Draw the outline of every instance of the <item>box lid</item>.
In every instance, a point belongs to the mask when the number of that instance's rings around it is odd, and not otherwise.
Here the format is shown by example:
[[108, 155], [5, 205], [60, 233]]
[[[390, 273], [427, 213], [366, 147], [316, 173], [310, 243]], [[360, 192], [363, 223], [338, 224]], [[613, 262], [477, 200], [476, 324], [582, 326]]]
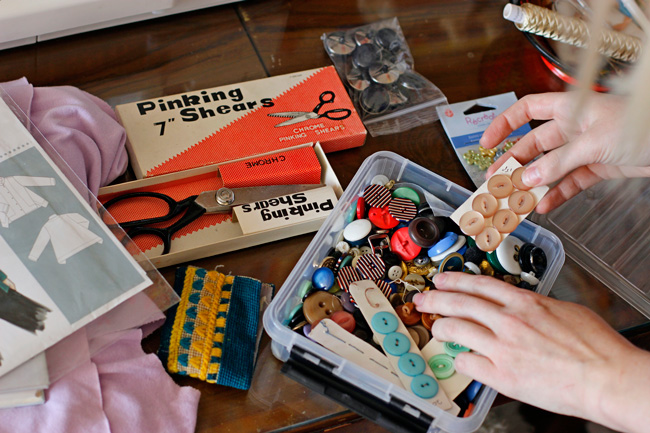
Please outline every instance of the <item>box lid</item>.
[[621, 179], [602, 182], [576, 196], [562, 206], [546, 215], [537, 215], [535, 220], [556, 234], [562, 241], [566, 254], [645, 316], [650, 318], [650, 282], [646, 273], [650, 266], [650, 226], [647, 222], [647, 215], [650, 208], [650, 179], [640, 178], [638, 179]]

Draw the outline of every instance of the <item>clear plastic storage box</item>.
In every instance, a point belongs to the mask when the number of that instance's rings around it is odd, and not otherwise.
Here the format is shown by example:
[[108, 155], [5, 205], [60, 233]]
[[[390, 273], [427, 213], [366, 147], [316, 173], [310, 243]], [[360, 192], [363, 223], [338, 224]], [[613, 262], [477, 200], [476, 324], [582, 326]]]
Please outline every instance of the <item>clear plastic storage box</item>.
[[[283, 372], [307, 386], [334, 399], [340, 404], [393, 431], [418, 431], [458, 433], [475, 431], [481, 426], [498, 392], [485, 386], [475, 401], [475, 409], [469, 417], [461, 418], [452, 415], [350, 362], [337, 355], [286, 326], [291, 310], [302, 301], [298, 294], [302, 284], [312, 276], [322, 260], [336, 243], [346, 223], [345, 216], [355, 201], [374, 176], [382, 174], [397, 182], [419, 185], [432, 208], [447, 214], [459, 206], [471, 195], [469, 191], [394, 153], [388, 152], [378, 152], [366, 159], [354, 177], [332, 213], [325, 221], [265, 313], [263, 321], [265, 329], [272, 339], [272, 349], [275, 356], [284, 362]], [[547, 269], [536, 289], [540, 294], [548, 294], [563, 264], [565, 256], [561, 241], [552, 233], [526, 219], [513, 234], [521, 239], [536, 244], [546, 252], [548, 263]]]

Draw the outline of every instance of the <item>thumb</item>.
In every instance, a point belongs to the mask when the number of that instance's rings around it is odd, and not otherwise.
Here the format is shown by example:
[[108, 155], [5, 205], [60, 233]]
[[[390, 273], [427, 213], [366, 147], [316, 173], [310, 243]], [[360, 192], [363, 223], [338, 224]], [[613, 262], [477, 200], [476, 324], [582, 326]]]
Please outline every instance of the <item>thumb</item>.
[[593, 163], [587, 149], [589, 149], [589, 142], [594, 141], [589, 138], [588, 134], [583, 134], [575, 140], [557, 148], [547, 153], [529, 166], [522, 175], [522, 180], [527, 186], [532, 187], [542, 185], [547, 185], [563, 178], [577, 168]]

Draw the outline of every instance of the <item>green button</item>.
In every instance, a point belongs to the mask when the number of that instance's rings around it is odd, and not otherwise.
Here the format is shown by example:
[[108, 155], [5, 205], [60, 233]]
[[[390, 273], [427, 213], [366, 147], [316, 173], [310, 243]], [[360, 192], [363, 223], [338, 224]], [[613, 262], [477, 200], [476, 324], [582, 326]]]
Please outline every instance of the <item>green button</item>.
[[442, 261], [439, 266], [439, 272], [462, 272], [464, 268], [464, 259], [462, 255], [456, 252], [455, 252], [446, 256]]
[[401, 198], [407, 199], [412, 201], [416, 206], [420, 206], [420, 197], [417, 191], [411, 188], [407, 187], [399, 187], [392, 191], [392, 197]]
[[459, 354], [464, 352], [468, 352], [471, 350], [470, 349], [461, 345], [457, 343], [451, 342], [445, 342], [443, 346], [444, 346], [444, 350], [447, 354], [453, 358], [454, 358]]
[[487, 260], [494, 269], [498, 272], [504, 274], [510, 274], [502, 267], [497, 258], [496, 252], [493, 251], [486, 254], [487, 258]]
[[428, 364], [433, 372], [436, 378], [440, 380], [446, 379], [450, 377], [455, 373], [454, 362], [453, 358], [446, 354], [439, 354], [434, 356], [429, 359]]

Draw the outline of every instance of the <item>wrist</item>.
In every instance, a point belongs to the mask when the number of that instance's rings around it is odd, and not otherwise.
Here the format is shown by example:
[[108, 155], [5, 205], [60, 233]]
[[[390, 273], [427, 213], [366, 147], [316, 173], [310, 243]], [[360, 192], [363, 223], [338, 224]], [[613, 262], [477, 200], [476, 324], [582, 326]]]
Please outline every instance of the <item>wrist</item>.
[[588, 387], [590, 395], [586, 395], [585, 399], [591, 399], [591, 404], [587, 404], [588, 417], [596, 422], [619, 431], [634, 432], [647, 431], [647, 415], [650, 408], [650, 400], [647, 394], [650, 387], [650, 353], [629, 344], [625, 349], [598, 365], [593, 373], [594, 378], [604, 378], [598, 383], [594, 383], [595, 387]]

